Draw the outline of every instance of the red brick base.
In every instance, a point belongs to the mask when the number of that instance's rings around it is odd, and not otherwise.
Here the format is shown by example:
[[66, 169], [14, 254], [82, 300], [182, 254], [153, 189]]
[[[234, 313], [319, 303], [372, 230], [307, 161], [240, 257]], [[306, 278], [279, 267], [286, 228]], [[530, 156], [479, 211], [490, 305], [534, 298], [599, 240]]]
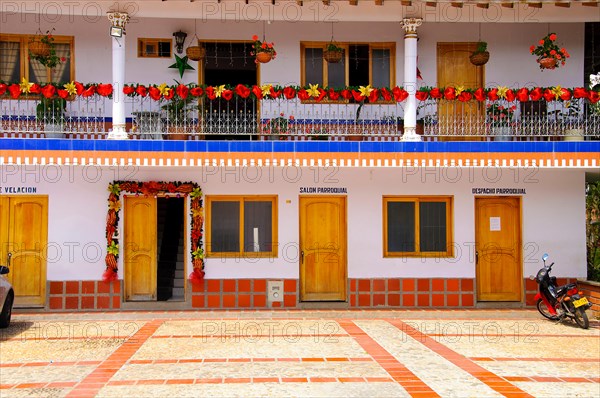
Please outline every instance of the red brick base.
[[119, 309], [121, 306], [121, 281], [117, 281], [109, 283], [101, 281], [49, 281], [49, 288], [48, 309], [53, 310], [102, 310]]
[[578, 282], [578, 286], [584, 295], [593, 305], [590, 309], [590, 318], [600, 318], [600, 283], [587, 281], [583, 282]]

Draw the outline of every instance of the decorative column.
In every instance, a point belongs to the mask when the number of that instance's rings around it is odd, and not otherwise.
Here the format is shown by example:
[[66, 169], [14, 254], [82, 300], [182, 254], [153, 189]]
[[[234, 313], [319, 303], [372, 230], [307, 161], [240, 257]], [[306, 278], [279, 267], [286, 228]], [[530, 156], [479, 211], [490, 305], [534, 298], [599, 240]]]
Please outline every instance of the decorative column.
[[112, 77], [114, 90], [113, 93], [112, 119], [112, 130], [108, 135], [108, 139], [128, 139], [126, 130], [125, 113], [125, 104], [122, 89], [125, 82], [125, 26], [129, 19], [129, 14], [122, 12], [108, 12], [107, 16], [111, 24], [110, 34], [112, 41]]
[[422, 18], [404, 18], [401, 24], [405, 31], [404, 42], [404, 89], [409, 93], [404, 110], [404, 133], [401, 141], [421, 141], [421, 137], [416, 134], [417, 100], [416, 101], [417, 83], [417, 27], [422, 24]]

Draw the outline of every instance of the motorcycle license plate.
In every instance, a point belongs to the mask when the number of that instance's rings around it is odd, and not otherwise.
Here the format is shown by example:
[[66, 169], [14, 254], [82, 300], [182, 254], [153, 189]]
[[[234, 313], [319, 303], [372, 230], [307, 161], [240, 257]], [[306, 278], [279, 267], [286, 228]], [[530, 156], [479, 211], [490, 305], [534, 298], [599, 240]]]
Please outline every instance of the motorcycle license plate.
[[574, 307], [577, 308], [588, 304], [588, 302], [587, 298], [584, 297], [577, 300], [573, 301]]

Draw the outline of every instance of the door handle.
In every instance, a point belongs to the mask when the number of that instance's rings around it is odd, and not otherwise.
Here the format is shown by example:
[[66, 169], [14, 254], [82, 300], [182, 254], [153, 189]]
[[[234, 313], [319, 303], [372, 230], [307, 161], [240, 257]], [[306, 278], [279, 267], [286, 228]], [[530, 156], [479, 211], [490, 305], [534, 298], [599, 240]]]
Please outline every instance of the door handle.
[[12, 259], [12, 253], [10, 252], [8, 252], [7, 257], [7, 266], [10, 267], [11, 257]]
[[304, 251], [301, 251], [301, 262], [303, 265], [304, 255]]

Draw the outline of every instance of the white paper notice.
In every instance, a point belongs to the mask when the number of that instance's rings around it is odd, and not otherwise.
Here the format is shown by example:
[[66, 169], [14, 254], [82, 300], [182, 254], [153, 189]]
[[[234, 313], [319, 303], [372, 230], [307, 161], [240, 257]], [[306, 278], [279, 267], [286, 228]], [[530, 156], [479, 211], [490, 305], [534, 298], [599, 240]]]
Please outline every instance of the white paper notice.
[[499, 217], [490, 217], [490, 231], [501, 231], [501, 218]]

